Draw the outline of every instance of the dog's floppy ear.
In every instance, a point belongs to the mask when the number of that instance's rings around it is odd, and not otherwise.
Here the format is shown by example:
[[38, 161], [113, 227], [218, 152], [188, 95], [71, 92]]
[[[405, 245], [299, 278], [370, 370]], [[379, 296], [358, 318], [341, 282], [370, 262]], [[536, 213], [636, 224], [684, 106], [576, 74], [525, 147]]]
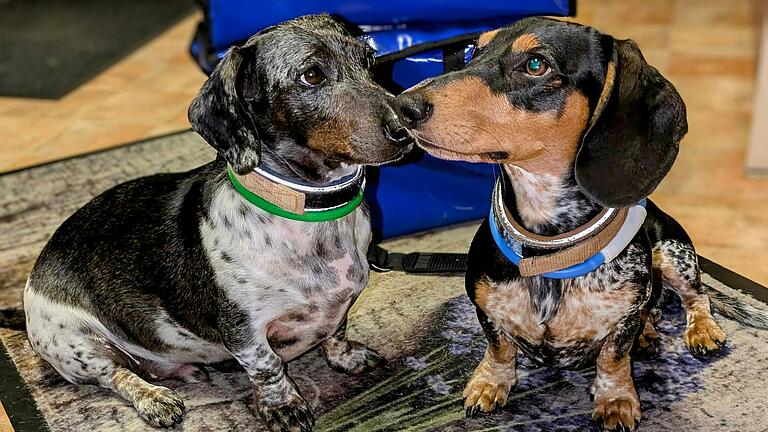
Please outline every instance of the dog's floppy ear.
[[188, 111], [188, 117], [193, 129], [199, 134], [224, 157], [237, 173], [246, 174], [259, 164], [260, 156], [260, 142], [255, 115], [251, 108], [252, 102], [260, 99], [259, 80], [253, 62], [256, 46], [249, 46], [243, 48], [233, 47], [221, 61], [201, 89], [199, 94], [192, 102]]
[[612, 207], [624, 207], [632, 205], [652, 192], [671, 168], [678, 152], [678, 144], [687, 131], [686, 108], [678, 92], [656, 69], [647, 64], [635, 42], [631, 40], [620, 41], [603, 35], [602, 50], [608, 61], [603, 91], [582, 140], [581, 147], [576, 157], [574, 170], [577, 183], [586, 195], [603, 206]]

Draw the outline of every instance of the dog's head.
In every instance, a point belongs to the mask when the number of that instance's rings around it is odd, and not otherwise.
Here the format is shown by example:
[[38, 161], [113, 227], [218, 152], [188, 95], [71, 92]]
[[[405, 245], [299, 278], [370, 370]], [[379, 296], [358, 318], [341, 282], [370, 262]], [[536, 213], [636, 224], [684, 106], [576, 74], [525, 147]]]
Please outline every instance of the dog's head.
[[321, 180], [324, 174], [344, 164], [379, 164], [398, 159], [408, 150], [412, 141], [397, 117], [394, 97], [372, 81], [369, 70], [374, 60], [373, 48], [352, 35], [345, 24], [327, 15], [301, 17], [269, 28], [251, 37], [243, 46], [232, 48], [222, 60], [190, 106], [189, 119], [194, 129], [228, 161], [236, 172], [244, 175], [264, 160], [283, 165], [307, 180]]
[[678, 151], [678, 143], [687, 131], [685, 106], [675, 88], [654, 68], [647, 64], [636, 44], [630, 40], [617, 40], [590, 27], [543, 18], [532, 18], [480, 36], [472, 59], [465, 69], [425, 81], [398, 97], [398, 104], [405, 121], [426, 151], [447, 159], [515, 164], [528, 171], [562, 175], [572, 170], [579, 187], [588, 197], [604, 206], [619, 207], [631, 205], [652, 192], [671, 167]]

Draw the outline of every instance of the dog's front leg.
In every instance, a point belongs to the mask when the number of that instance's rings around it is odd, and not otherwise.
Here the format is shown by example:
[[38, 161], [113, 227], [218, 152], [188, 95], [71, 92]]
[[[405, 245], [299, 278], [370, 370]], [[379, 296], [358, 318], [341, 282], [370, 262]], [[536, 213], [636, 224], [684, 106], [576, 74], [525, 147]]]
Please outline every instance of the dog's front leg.
[[246, 371], [253, 385], [255, 401], [260, 415], [273, 432], [306, 432], [311, 431], [314, 425], [314, 418], [310, 407], [301, 395], [293, 380], [286, 374], [286, 366], [282, 359], [272, 350], [266, 339], [266, 332], [260, 332], [253, 336], [246, 336], [238, 337], [239, 341], [234, 343], [237, 348], [230, 350], [235, 358]]
[[634, 336], [639, 328], [640, 322], [639, 316], [633, 314], [620, 323], [617, 330], [606, 339], [597, 358], [596, 373], [593, 388], [595, 406], [592, 419], [602, 424], [603, 429], [608, 431], [619, 430], [633, 430], [640, 420], [641, 415], [640, 404], [631, 373], [630, 352]]
[[346, 317], [340, 328], [334, 335], [322, 342], [321, 347], [329, 367], [339, 372], [355, 375], [365, 373], [382, 365], [387, 362], [379, 353], [361, 343], [354, 341], [346, 340], [346, 326], [347, 322]]
[[474, 416], [478, 411], [491, 412], [498, 408], [506, 405], [510, 390], [517, 385], [516, 361], [518, 347], [508, 336], [497, 329], [479, 308], [477, 312], [479, 320], [488, 340], [488, 346], [483, 358], [474, 371], [463, 391], [465, 412], [468, 417]]

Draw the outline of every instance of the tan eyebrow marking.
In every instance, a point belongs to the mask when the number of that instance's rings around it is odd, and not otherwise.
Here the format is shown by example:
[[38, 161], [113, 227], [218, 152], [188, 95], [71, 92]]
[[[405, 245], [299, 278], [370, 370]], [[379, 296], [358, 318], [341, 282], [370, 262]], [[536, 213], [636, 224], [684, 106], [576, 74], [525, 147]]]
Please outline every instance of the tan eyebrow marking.
[[511, 47], [513, 51], [519, 52], [523, 52], [531, 50], [540, 47], [540, 43], [536, 36], [529, 34], [524, 34], [519, 37], [513, 42]]
[[481, 34], [478, 39], [477, 43], [477, 47], [480, 48], [490, 43], [499, 31], [499, 29], [489, 31]]

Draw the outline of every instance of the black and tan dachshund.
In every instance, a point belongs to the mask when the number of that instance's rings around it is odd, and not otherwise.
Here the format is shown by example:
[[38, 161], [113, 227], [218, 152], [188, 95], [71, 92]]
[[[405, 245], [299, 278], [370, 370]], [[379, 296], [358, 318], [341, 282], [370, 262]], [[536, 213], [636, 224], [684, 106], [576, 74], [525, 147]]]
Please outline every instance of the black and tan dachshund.
[[[686, 108], [674, 86], [645, 61], [637, 45], [631, 40], [618, 40], [589, 27], [543, 18], [532, 18], [479, 36], [473, 57], [465, 69], [425, 81], [398, 97], [399, 106], [419, 145], [429, 153], [445, 159], [497, 163], [502, 166], [494, 212], [480, 227], [470, 248], [466, 286], [490, 345], [464, 389], [466, 414], [491, 411], [506, 404], [509, 391], [517, 382], [515, 361], [518, 349], [536, 361], [564, 368], [596, 363], [597, 372], [592, 389], [595, 403], [593, 417], [604, 429], [634, 429], [641, 417], [640, 402], [631, 377], [630, 354], [634, 344], [646, 347], [657, 339], [653, 326], [662, 286], [679, 294], [688, 316], [684, 339], [691, 353], [702, 355], [719, 351], [727, 337], [712, 317], [709, 295], [703, 291], [697, 259], [691, 240], [678, 223], [649, 201], [644, 201], [669, 171], [678, 152], [678, 144], [687, 131]], [[600, 243], [600, 248], [622, 235], [619, 230], [632, 218], [632, 207], [645, 202], [640, 221], [614, 257], [581, 276], [554, 278], [543, 272], [563, 269], [551, 262], [569, 263], [576, 251], [535, 246], [551, 245], [593, 229], [592, 242], [611, 226], [616, 229]], [[508, 219], [505, 224], [525, 243], [520, 251], [526, 267], [515, 265], [493, 236], [501, 229], [497, 218]], [[766, 326], [765, 316], [754, 318], [753, 325]]]

